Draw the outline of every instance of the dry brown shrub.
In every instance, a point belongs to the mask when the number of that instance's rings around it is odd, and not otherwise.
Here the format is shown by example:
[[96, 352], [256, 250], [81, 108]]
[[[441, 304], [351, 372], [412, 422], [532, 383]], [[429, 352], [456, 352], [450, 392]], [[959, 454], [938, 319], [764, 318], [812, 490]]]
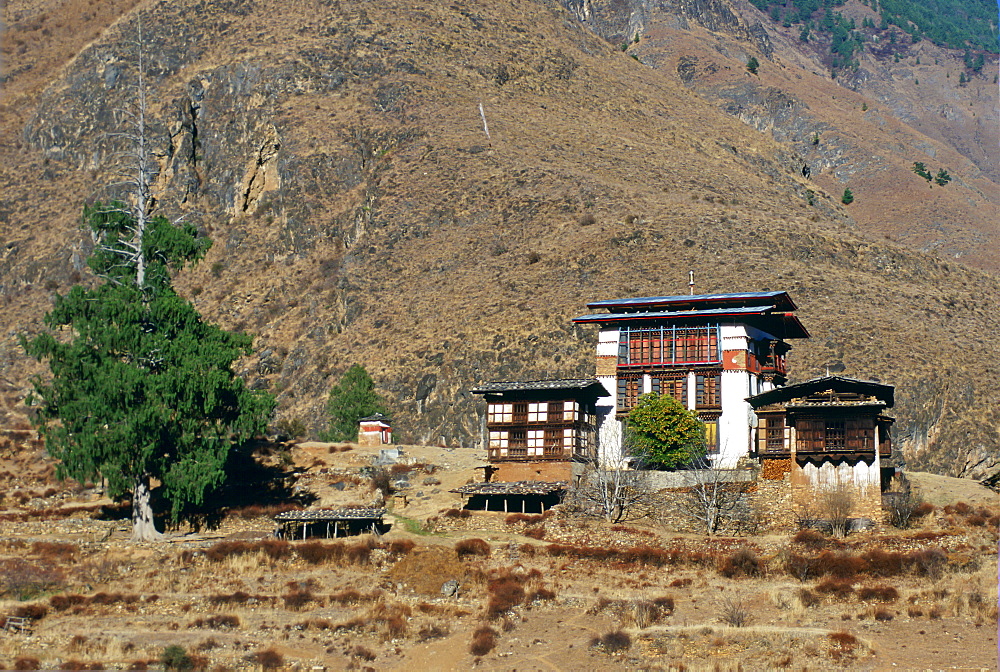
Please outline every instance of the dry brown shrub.
[[527, 605], [537, 601], [549, 601], [554, 600], [556, 596], [555, 592], [544, 587], [539, 587], [528, 594], [526, 601]]
[[918, 607], [914, 606], [910, 606], [907, 610], [907, 615], [912, 618], [920, 617], [924, 615], [922, 610]]
[[273, 648], [259, 650], [253, 654], [254, 661], [264, 670], [276, 670], [280, 668], [284, 665], [284, 659], [282, 655]]
[[311, 603], [321, 601], [310, 591], [307, 589], [303, 590], [295, 590], [282, 596], [283, 602], [286, 609], [297, 610], [304, 608]]
[[33, 542], [31, 552], [48, 560], [55, 561], [71, 561], [75, 558], [79, 548], [76, 544], [69, 543], [47, 542]]
[[44, 604], [38, 603], [30, 603], [18, 606], [13, 611], [13, 616], [33, 620], [40, 620], [48, 614], [48, 609]]
[[360, 602], [363, 596], [359, 591], [352, 589], [347, 589], [331, 595], [329, 597], [331, 602], [339, 604], [351, 604]]
[[417, 634], [417, 640], [420, 642], [425, 642], [434, 639], [443, 638], [449, 636], [450, 632], [448, 625], [436, 624], [426, 625], [421, 627]]
[[40, 670], [40, 661], [36, 658], [29, 656], [22, 656], [15, 659], [13, 669], [18, 670]]
[[719, 573], [728, 578], [732, 578], [740, 576], [747, 577], [755, 577], [760, 576], [763, 570], [763, 564], [759, 557], [751, 550], [747, 548], [741, 548], [723, 559], [719, 569]]
[[412, 551], [416, 545], [411, 539], [402, 539], [390, 542], [388, 549], [389, 553], [396, 555], [404, 555]]
[[361, 645], [356, 645], [350, 649], [349, 654], [352, 658], [360, 659], [369, 662], [376, 660], [377, 656], [373, 651]]
[[876, 548], [867, 551], [860, 557], [864, 563], [863, 571], [873, 576], [887, 577], [900, 575], [906, 570], [907, 562], [907, 558], [901, 554], [896, 552], [889, 552]]
[[828, 638], [831, 643], [830, 656], [836, 660], [844, 656], [852, 656], [858, 644], [857, 638], [852, 634], [845, 631], [839, 631], [828, 634]]
[[207, 628], [212, 629], [235, 628], [239, 627], [240, 621], [239, 616], [228, 614], [230, 615], [215, 615], [204, 619], [198, 618], [187, 627], [191, 628]]
[[879, 621], [885, 622], [893, 620], [894, 617], [893, 613], [883, 609], [877, 609], [874, 613], [874, 620]]
[[489, 557], [491, 549], [489, 543], [484, 540], [477, 538], [460, 540], [455, 545], [455, 551], [460, 558], [471, 556], [476, 556]]
[[672, 580], [668, 585], [671, 587], [675, 587], [680, 588], [688, 586], [693, 582], [691, 578], [684, 577]]
[[896, 588], [886, 585], [879, 585], [877, 586], [866, 586], [858, 589], [857, 594], [858, 598], [864, 601], [893, 602], [899, 599], [899, 594]]
[[608, 632], [601, 636], [593, 638], [590, 643], [592, 648], [599, 648], [608, 653], [616, 653], [628, 650], [632, 644], [630, 636], [626, 632], [619, 630]]
[[388, 604], [379, 602], [372, 610], [370, 614], [371, 623], [381, 627], [383, 636], [386, 640], [405, 637], [407, 630], [407, 620], [413, 614], [409, 606], [399, 603]]
[[473, 633], [472, 640], [470, 644], [470, 654], [477, 656], [482, 656], [487, 654], [495, 648], [498, 633], [491, 627], [485, 625], [476, 629]]
[[815, 530], [806, 528], [799, 531], [791, 538], [793, 542], [809, 547], [818, 549], [828, 546], [831, 541], [821, 533]]
[[63, 611], [71, 607], [85, 604], [88, 602], [88, 598], [82, 595], [76, 594], [62, 594], [58, 595], [54, 595], [48, 599], [51, 607], [57, 611]]
[[910, 517], [916, 519], [922, 518], [934, 512], [935, 510], [935, 506], [928, 502], [922, 502], [914, 509]]
[[943, 615], [943, 610], [940, 606], [936, 605], [930, 609], [928, 613], [928, 617], [933, 620], [939, 620]]
[[817, 606], [822, 602], [821, 597], [815, 593], [807, 589], [803, 588], [798, 591], [799, 600], [803, 607], [809, 608]]
[[848, 580], [827, 578], [815, 586], [815, 591], [821, 594], [830, 595], [838, 599], [845, 599], [851, 596], [854, 591], [852, 581]]
[[295, 551], [296, 555], [309, 564], [322, 564], [333, 561], [341, 560], [345, 554], [345, 549], [343, 545], [339, 543], [327, 544], [318, 541], [301, 543], [295, 546]]
[[538, 540], [544, 539], [546, 532], [544, 526], [537, 526], [535, 527], [531, 527], [524, 530], [523, 534], [528, 537]]
[[58, 568], [43, 566], [36, 562], [32, 562], [19, 558], [12, 558], [0, 562], [0, 583], [3, 587], [5, 593], [18, 600], [29, 599], [40, 594], [60, 588], [64, 583], [64, 575]]
[[464, 509], [460, 509], [452, 508], [443, 512], [443, 517], [447, 518], [462, 519], [471, 517], [471, 511]]
[[522, 583], [512, 575], [506, 574], [488, 581], [487, 588], [489, 598], [486, 609], [486, 616], [491, 620], [495, 620], [515, 607], [524, 603], [526, 595]]

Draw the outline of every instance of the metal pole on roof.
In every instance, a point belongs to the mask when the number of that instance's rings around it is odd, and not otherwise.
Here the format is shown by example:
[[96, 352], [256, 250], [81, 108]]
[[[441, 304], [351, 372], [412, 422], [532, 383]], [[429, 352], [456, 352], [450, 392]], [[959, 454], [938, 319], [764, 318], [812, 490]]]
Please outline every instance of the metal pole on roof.
[[694, 274], [693, 270], [689, 270], [689, 283], [690, 295], [694, 296]]

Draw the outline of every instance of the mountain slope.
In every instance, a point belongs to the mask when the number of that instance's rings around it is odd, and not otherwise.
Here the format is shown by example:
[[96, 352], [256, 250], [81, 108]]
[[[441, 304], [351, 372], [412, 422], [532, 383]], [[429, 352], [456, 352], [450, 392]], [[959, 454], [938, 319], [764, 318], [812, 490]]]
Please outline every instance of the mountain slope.
[[[593, 298], [685, 292], [688, 268], [695, 270], [698, 291], [790, 290], [814, 339], [796, 346], [791, 364], [797, 380], [832, 370], [897, 384], [897, 439], [917, 465], [947, 473], [979, 475], [993, 469], [1000, 417], [989, 397], [1000, 370], [989, 334], [998, 330], [996, 277], [865, 235], [834, 195], [802, 176], [797, 148], [754, 130], [675, 78], [637, 62], [598, 36], [558, 3], [520, 0], [501, 5], [317, 2], [179, 2], [142, 4], [154, 106], [154, 141], [162, 158], [157, 184], [163, 213], [187, 216], [216, 241], [204, 264], [177, 281], [202, 312], [224, 326], [258, 333], [258, 354], [243, 366], [251, 384], [277, 391], [283, 414], [320, 424], [326, 391], [351, 362], [363, 362], [390, 397], [402, 439], [469, 445], [479, 435], [475, 400], [466, 390], [483, 379], [592, 375], [593, 334], [569, 323]], [[0, 342], [0, 375], [23, 386], [32, 369], [13, 339], [17, 332], [36, 330], [51, 291], [83, 277], [88, 244], [77, 228], [80, 202], [113, 179], [117, 110], [133, 96], [134, 64], [125, 46], [136, 30], [136, 13], [108, 22], [101, 36], [49, 77], [10, 70], [8, 83], [26, 92], [4, 110], [24, 125], [5, 129], [0, 151], [5, 249], [0, 260], [0, 290], [11, 327]], [[12, 2], [4, 11], [31, 14], [31, 4]], [[484, 133], [477, 105], [482, 102], [491, 136]]]

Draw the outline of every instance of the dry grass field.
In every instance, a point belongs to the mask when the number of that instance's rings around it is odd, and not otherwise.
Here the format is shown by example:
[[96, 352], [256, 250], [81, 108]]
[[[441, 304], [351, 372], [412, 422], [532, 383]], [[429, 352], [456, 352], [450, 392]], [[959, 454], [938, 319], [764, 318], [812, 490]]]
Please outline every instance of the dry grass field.
[[[671, 532], [642, 519], [615, 525], [554, 510], [546, 515], [467, 512], [448, 490], [473, 478], [480, 463], [476, 451], [414, 446], [390, 470], [393, 479], [408, 478], [407, 500], [389, 495], [388, 534], [287, 542], [272, 538], [274, 508], [252, 506], [229, 510], [216, 528], [172, 528], [164, 544], [128, 544], [128, 521], [93, 488], [54, 483], [46, 472], [31, 477], [5, 454], [8, 489], [0, 519], [0, 616], [28, 618], [28, 632], [0, 632], [0, 666], [19, 669], [146, 669], [159, 665], [166, 653], [173, 664], [198, 669], [516, 669], [520, 670], [653, 669], [992, 669], [996, 653], [998, 508], [995, 494], [959, 479], [934, 478], [932, 502], [911, 530], [883, 528], [837, 540], [812, 531], [787, 531], [755, 537], [705, 537]], [[312, 443], [262, 459], [284, 467], [293, 492], [312, 494], [321, 505], [372, 504], [382, 498], [359, 468], [370, 464], [375, 449]], [[442, 594], [443, 583], [458, 581], [455, 595]]]

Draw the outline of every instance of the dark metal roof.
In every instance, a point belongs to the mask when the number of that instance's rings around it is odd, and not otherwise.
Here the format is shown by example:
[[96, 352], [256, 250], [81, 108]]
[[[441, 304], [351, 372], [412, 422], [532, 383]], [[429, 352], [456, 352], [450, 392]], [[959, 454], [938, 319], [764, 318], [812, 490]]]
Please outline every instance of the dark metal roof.
[[795, 310], [796, 306], [786, 291], [769, 291], [767, 292], [752, 292], [717, 294], [660, 296], [601, 300], [588, 303], [587, 308], [605, 308], [613, 312], [638, 308], [669, 305], [673, 307], [689, 306], [693, 309], [705, 309], [710, 307], [727, 305], [731, 307], [745, 306], [749, 304], [762, 303], [762, 299], [774, 303], [779, 310]]
[[771, 312], [776, 309], [776, 305], [765, 305], [728, 308], [714, 308], [710, 309], [661, 312], [604, 313], [581, 316], [573, 319], [574, 323], [582, 324], [595, 323], [603, 324], [621, 322], [646, 321], [679, 321], [693, 318], [702, 321], [706, 318], [737, 318], [758, 326], [754, 322], [760, 322], [760, 328], [778, 338], [784, 339], [797, 338], [809, 338], [809, 333], [796, 316], [786, 312]]
[[359, 419], [359, 422], [373, 422], [377, 421], [380, 422], [389, 423], [391, 419], [381, 413], [375, 413], [375, 414], [365, 417]]
[[488, 394], [508, 392], [531, 391], [585, 390], [597, 391], [599, 396], [609, 396], [600, 382], [594, 379], [562, 379], [560, 380], [521, 381], [494, 381], [480, 384], [471, 390], [473, 394]]
[[894, 404], [894, 386], [875, 382], [837, 376], [824, 376], [800, 383], [779, 387], [747, 398], [748, 402], [756, 409], [770, 404], [789, 401], [793, 399], [804, 397], [819, 392], [828, 391], [867, 394], [883, 402], [885, 406], [891, 408]]
[[328, 509], [293, 511], [281, 512], [273, 518], [280, 522], [295, 522], [360, 519], [365, 520], [376, 519], [381, 520], [386, 513], [386, 509], [382, 508], [354, 507], [350, 508]]
[[537, 481], [521, 481], [517, 482], [498, 482], [466, 484], [449, 492], [467, 495], [524, 495], [528, 494], [539, 495], [546, 495], [567, 489], [569, 485], [568, 481], [547, 482]]

